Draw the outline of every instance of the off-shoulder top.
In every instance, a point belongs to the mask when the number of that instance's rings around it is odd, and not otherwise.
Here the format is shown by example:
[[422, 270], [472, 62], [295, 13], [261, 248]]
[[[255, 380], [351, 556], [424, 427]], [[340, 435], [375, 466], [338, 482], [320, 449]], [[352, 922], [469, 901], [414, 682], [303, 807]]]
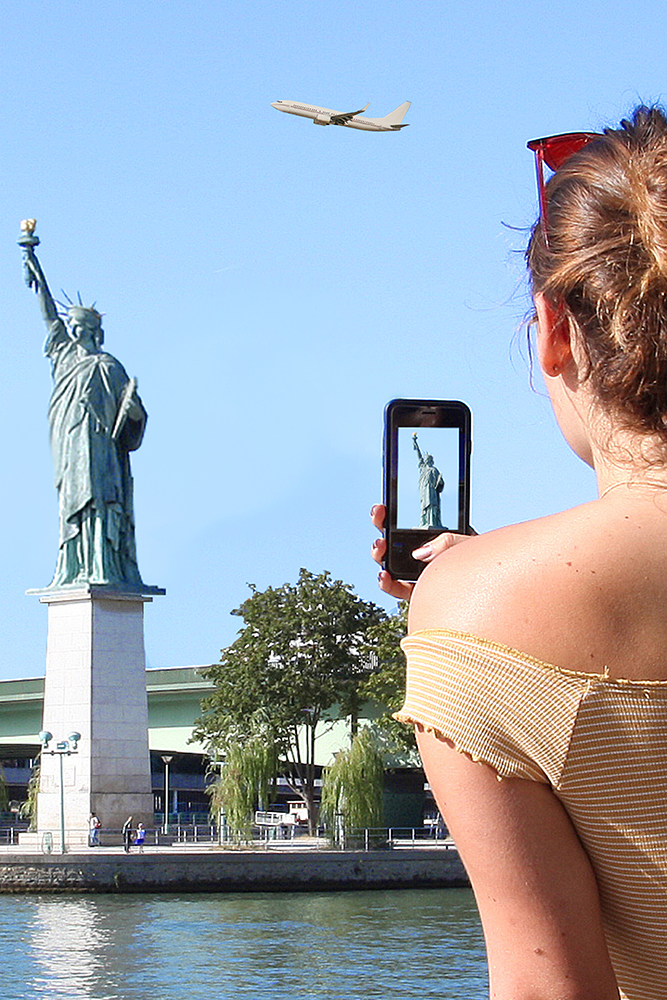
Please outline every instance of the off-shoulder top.
[[606, 675], [564, 670], [506, 646], [463, 633], [441, 629], [418, 632], [402, 640], [408, 663], [406, 701], [396, 718], [420, 725], [451, 741], [458, 750], [492, 767], [500, 779], [514, 777], [549, 783], [567, 811], [592, 862], [599, 887], [606, 938], [619, 985], [629, 1000], [667, 1000], [667, 681], [618, 680]]

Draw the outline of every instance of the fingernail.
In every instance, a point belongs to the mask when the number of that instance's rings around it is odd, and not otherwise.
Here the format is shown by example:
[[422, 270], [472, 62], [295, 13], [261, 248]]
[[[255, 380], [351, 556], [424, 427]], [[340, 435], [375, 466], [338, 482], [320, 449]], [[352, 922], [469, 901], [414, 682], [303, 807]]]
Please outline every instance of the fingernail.
[[432, 556], [433, 556], [433, 550], [432, 545], [428, 544], [419, 547], [412, 552], [412, 557], [418, 560], [422, 560], [423, 561]]
[[378, 506], [374, 504], [371, 508], [370, 511], [370, 516], [373, 517], [376, 511], [377, 507]]

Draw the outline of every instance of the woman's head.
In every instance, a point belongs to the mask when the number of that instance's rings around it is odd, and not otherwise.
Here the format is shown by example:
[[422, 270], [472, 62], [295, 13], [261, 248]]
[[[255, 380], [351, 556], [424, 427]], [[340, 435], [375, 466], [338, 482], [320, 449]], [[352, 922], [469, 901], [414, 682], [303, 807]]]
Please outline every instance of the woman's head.
[[547, 185], [548, 245], [541, 224], [535, 224], [527, 252], [533, 294], [542, 292], [554, 309], [572, 322], [572, 332], [584, 356], [585, 373], [595, 398], [616, 411], [629, 428], [660, 434], [667, 442], [667, 119], [662, 109], [641, 107], [617, 129], [609, 129], [582, 148], [555, 173]]

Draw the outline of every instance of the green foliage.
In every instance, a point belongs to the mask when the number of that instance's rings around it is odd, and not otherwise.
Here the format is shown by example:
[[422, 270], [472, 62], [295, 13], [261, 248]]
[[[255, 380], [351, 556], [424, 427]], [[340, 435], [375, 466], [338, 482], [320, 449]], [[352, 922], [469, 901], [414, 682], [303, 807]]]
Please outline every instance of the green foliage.
[[8, 791], [4, 771], [4, 770], [0, 765], [0, 811], [8, 811], [9, 803]]
[[272, 787], [275, 781], [277, 762], [274, 745], [265, 729], [259, 724], [257, 731], [249, 736], [238, 733], [236, 741], [229, 735], [225, 752], [225, 758], [219, 778], [206, 789], [210, 796], [212, 810], [217, 816], [221, 811], [225, 815], [227, 826], [234, 840], [239, 843], [250, 839], [255, 806], [265, 810], [271, 798]]
[[333, 764], [325, 769], [322, 793], [321, 814], [334, 840], [338, 841], [349, 836], [352, 831], [383, 826], [383, 781], [384, 771], [383, 760], [370, 729], [364, 726], [353, 739], [350, 749], [338, 753]]
[[404, 700], [406, 679], [406, 660], [399, 643], [407, 632], [408, 602], [401, 602], [398, 613], [388, 616], [370, 628], [367, 634], [367, 642], [377, 657], [378, 667], [360, 686], [360, 696], [385, 708], [384, 714], [377, 720], [378, 736], [386, 755], [402, 757], [406, 763], [418, 763], [415, 735], [412, 728], [392, 718], [392, 714], [401, 708]]
[[202, 741], [211, 752], [224, 753], [232, 733], [248, 732], [249, 720], [262, 711], [264, 737], [270, 741], [276, 756], [289, 763], [285, 776], [294, 778], [293, 789], [306, 803], [313, 824], [315, 731], [323, 716], [345, 718], [357, 710], [359, 685], [371, 672], [366, 634], [386, 616], [381, 608], [358, 597], [350, 587], [326, 572], [316, 575], [302, 568], [297, 583], [260, 591], [251, 585], [251, 596], [232, 613], [242, 617], [245, 623], [233, 645], [222, 651], [220, 662], [202, 673], [215, 684], [215, 692], [202, 702], [202, 714], [195, 724], [193, 738]]
[[41, 759], [37, 758], [33, 767], [32, 773], [27, 786], [27, 800], [21, 804], [19, 812], [20, 818], [29, 820], [29, 831], [35, 831], [37, 827], [37, 798], [39, 790], [40, 778], [40, 767]]
[[297, 585], [287, 584], [261, 592], [251, 585], [252, 595], [233, 614], [241, 616], [245, 624], [234, 644], [222, 651], [221, 662], [204, 671], [204, 676], [216, 683], [216, 692], [203, 702], [203, 712], [195, 736], [214, 743], [223, 738], [231, 726], [242, 726], [258, 707], [266, 708], [276, 733], [283, 733], [292, 726], [302, 724], [304, 710], [318, 717], [335, 703], [342, 702], [345, 710], [359, 683], [368, 673], [368, 662], [362, 646], [366, 632], [383, 618], [382, 609], [357, 597], [348, 585], [332, 579], [328, 571], [317, 576], [302, 568]]

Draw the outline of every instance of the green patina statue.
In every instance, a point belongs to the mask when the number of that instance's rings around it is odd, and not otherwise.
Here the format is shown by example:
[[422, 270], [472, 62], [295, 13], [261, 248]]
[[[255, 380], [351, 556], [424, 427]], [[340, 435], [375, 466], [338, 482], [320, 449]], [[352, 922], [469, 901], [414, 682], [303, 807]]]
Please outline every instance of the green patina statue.
[[442, 528], [441, 515], [441, 504], [440, 495], [445, 485], [443, 477], [434, 464], [433, 456], [428, 453], [422, 454], [417, 441], [417, 434], [413, 432], [413, 446], [417, 453], [419, 469], [419, 487], [421, 511], [420, 527], [437, 528]]
[[133, 490], [129, 453], [141, 445], [148, 415], [138, 395], [136, 383], [114, 357], [102, 350], [104, 337], [100, 315], [93, 307], [71, 304], [60, 314], [34, 251], [40, 240], [34, 235], [35, 219], [22, 222], [19, 244], [22, 248], [26, 283], [35, 290], [48, 330], [44, 351], [51, 362], [54, 385], [49, 407], [50, 440], [60, 512], [59, 552], [55, 573], [49, 589], [95, 584], [139, 590], [144, 588], [137, 562], [134, 531]]

